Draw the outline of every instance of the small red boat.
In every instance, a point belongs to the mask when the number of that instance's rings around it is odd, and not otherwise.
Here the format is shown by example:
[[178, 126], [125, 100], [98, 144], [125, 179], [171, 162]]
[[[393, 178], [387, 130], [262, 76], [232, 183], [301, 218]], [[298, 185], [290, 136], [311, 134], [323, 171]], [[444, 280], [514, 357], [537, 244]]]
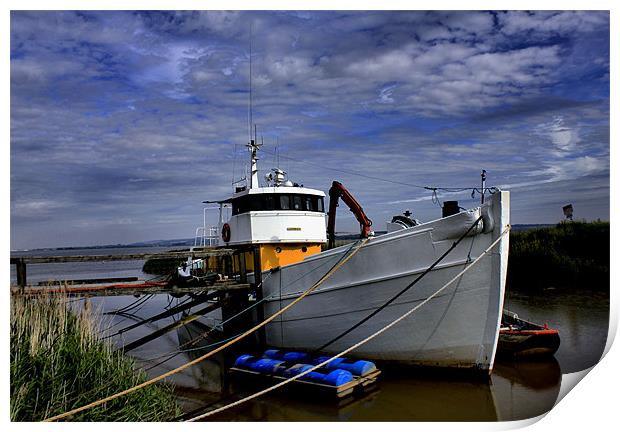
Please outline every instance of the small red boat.
[[502, 357], [542, 357], [551, 356], [556, 352], [560, 344], [559, 330], [549, 329], [547, 324], [541, 325], [519, 318], [517, 314], [504, 309], [500, 330], [497, 351], [497, 356]]

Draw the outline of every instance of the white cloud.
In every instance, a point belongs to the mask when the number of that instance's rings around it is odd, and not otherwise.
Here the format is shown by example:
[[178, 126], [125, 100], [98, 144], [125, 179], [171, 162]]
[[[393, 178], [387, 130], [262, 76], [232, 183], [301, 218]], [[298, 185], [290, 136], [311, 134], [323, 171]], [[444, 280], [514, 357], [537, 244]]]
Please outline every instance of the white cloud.
[[497, 16], [501, 26], [502, 32], [511, 35], [519, 34], [531, 31], [542, 33], [556, 32], [557, 33], [586, 32], [600, 29], [601, 27], [609, 25], [609, 12], [605, 11], [594, 12], [590, 11], [539, 11], [535, 12], [513, 11], [501, 13]]
[[361, 77], [372, 80], [384, 80], [382, 81], [401, 79], [407, 79], [407, 76], [413, 72], [414, 61], [410, 53], [406, 51], [394, 50], [376, 56], [363, 58], [345, 67], [344, 74]]
[[394, 91], [397, 87], [397, 85], [392, 85], [381, 89], [377, 102], [383, 104], [392, 104], [394, 103], [393, 94]]
[[267, 64], [266, 67], [272, 77], [280, 81], [287, 81], [291, 80], [297, 82], [302, 82], [307, 79], [314, 77], [315, 78], [321, 76], [321, 68], [318, 66], [313, 66], [310, 61], [310, 59], [291, 55], [276, 60]]
[[64, 207], [66, 205], [61, 202], [47, 199], [30, 199], [28, 200], [22, 200], [13, 202], [11, 206], [11, 211], [12, 215], [25, 217], [34, 216], [42, 216], [51, 211], [57, 209]]
[[11, 79], [13, 82], [26, 84], [39, 83], [44, 83], [53, 78], [65, 75], [77, 74], [83, 71], [85, 68], [83, 64], [76, 61], [53, 59], [14, 59], [11, 63]]
[[585, 156], [572, 159], [563, 159], [555, 162], [544, 171], [544, 174], [550, 175], [550, 181], [559, 181], [576, 179], [592, 175], [608, 172], [609, 166], [609, 160], [590, 156]]
[[200, 22], [204, 27], [206, 29], [226, 34], [230, 34], [231, 30], [236, 29], [241, 15], [241, 11], [202, 11], [200, 14]]
[[558, 116], [549, 127], [549, 134], [554, 145], [561, 150], [566, 151], [570, 151], [575, 148], [579, 140], [577, 131], [564, 126], [563, 118]]

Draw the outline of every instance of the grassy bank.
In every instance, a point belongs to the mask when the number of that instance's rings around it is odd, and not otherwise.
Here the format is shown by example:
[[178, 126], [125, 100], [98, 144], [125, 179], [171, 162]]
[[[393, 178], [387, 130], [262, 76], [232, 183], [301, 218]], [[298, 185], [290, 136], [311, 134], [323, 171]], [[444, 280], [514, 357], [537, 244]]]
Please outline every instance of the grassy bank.
[[[71, 311], [64, 296], [28, 298], [20, 296], [11, 296], [10, 334], [11, 338], [10, 357], [10, 371], [11, 383], [10, 416], [12, 421], [38, 421], [70, 410], [131, 387], [146, 380], [145, 374], [134, 372], [135, 364], [128, 357], [113, 351], [112, 347], [98, 339], [93, 315], [87, 307], [78, 312]], [[163, 421], [172, 419], [180, 413], [170, 385], [156, 384], [110, 402], [75, 415], [69, 420], [78, 421]]]
[[609, 275], [610, 255], [610, 222], [573, 222], [559, 224], [554, 227], [535, 229], [510, 233], [510, 250], [508, 272], [508, 288], [512, 290], [540, 290], [548, 287], [608, 290], [610, 285]]
[[166, 275], [170, 274], [176, 270], [182, 260], [178, 258], [148, 258], [143, 265], [142, 271], [147, 274], [160, 275]]

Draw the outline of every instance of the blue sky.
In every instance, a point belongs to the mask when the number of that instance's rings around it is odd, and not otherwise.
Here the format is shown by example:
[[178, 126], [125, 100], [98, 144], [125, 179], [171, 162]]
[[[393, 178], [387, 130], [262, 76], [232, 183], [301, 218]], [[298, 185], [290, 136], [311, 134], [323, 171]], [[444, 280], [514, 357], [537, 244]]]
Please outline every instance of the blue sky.
[[[203, 200], [226, 198], [230, 193], [232, 179], [241, 177], [246, 159], [249, 58], [249, 27], [253, 29], [252, 73], [255, 123], [265, 143], [259, 166], [264, 173], [274, 166], [277, 143], [281, 166], [295, 182], [327, 191], [333, 179], [341, 181], [356, 195], [379, 231], [392, 216], [409, 208], [421, 220], [435, 219], [441, 212], [428, 191], [408, 185], [467, 187], [478, 185], [481, 168], [488, 171], [488, 184], [512, 191], [512, 223], [555, 223], [562, 219], [561, 206], [572, 202], [577, 218], [609, 220], [610, 181], [609, 12], [379, 12], [11, 12], [11, 132], [10, 165], [11, 249], [123, 243], [154, 239], [191, 237], [202, 220]], [[342, 207], [338, 222], [338, 231], [357, 231], [357, 221]], [[464, 207], [478, 202], [466, 192], [458, 194], [441, 193], [439, 199], [458, 199]]]

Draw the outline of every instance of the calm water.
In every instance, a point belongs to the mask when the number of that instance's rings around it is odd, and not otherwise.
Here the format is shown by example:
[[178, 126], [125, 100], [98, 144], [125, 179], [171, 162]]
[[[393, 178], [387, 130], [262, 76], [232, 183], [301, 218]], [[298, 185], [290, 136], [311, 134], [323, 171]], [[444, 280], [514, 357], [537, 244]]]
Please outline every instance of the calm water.
[[[38, 283], [53, 280], [60, 280], [127, 277], [137, 277], [141, 279], [148, 279], [154, 276], [142, 273], [143, 260], [136, 260], [132, 261], [110, 261], [92, 262], [27, 264], [27, 282], [34, 285]], [[113, 248], [58, 250], [42, 250], [11, 252], [11, 256], [71, 256], [128, 254], [155, 253], [169, 250], [169, 248], [159, 247], [144, 247], [140, 248]], [[11, 265], [10, 272], [11, 283], [16, 283], [16, 271], [15, 266]]]
[[[375, 388], [363, 396], [337, 401], [285, 387], [283, 391], [267, 395], [210, 418], [214, 420], [263, 421], [383, 421], [516, 420], [536, 416], [550, 410], [559, 392], [562, 375], [582, 370], [596, 364], [602, 353], [606, 342], [609, 314], [609, 295], [590, 291], [569, 293], [558, 290], [547, 290], [534, 296], [511, 292], [506, 295], [505, 306], [522, 317], [560, 330], [561, 346], [553, 359], [536, 362], [497, 362], [490, 379], [481, 379], [463, 375], [445, 376], [403, 368], [388, 368], [380, 366], [382, 373]], [[171, 377], [175, 384], [179, 401], [186, 411], [190, 411], [227, 398], [234, 400], [260, 388], [247, 386], [225, 372], [236, 354], [231, 352], [228, 357], [216, 356]], [[189, 324], [130, 352], [152, 377], [166, 372], [206, 352], [209, 348], [178, 354], [162, 364], [157, 364], [169, 357], [161, 354], [178, 352], [179, 345], [195, 337], [205, 329]], [[28, 268], [29, 280], [42, 280], [66, 278], [126, 276], [151, 277], [141, 273], [142, 261], [129, 262], [89, 263], [88, 267], [61, 264], [43, 265], [37, 269]], [[126, 316], [104, 315], [103, 326], [114, 332], [136, 321], [153, 315], [184, 300], [158, 294], [139, 304]], [[124, 297], [94, 298], [90, 300], [101, 312], [113, 311], [140, 300], [128, 295]], [[128, 331], [122, 338], [114, 339], [117, 345], [132, 341], [174, 321], [178, 316]], [[92, 254], [110, 253], [99, 249]], [[62, 270], [51, 266], [66, 266]]]

